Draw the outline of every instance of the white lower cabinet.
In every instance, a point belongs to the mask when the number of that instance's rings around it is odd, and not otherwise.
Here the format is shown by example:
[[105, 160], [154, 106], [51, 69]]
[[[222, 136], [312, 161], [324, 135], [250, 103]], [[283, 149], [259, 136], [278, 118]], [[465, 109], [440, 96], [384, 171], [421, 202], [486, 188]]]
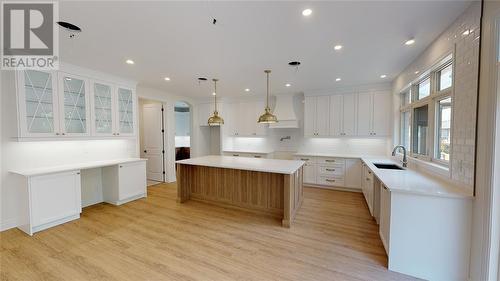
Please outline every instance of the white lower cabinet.
[[225, 156], [239, 157], [258, 158], [273, 158], [273, 153], [256, 153], [238, 152], [224, 151], [223, 154]]
[[125, 163], [118, 165], [111, 166], [103, 168], [103, 187], [103, 197], [104, 201], [115, 205], [119, 205], [147, 196], [147, 186], [145, 161], [139, 161], [137, 162]]
[[79, 218], [81, 211], [81, 185], [80, 170], [27, 177], [26, 184], [23, 190], [25, 205], [20, 208], [24, 210], [23, 222], [20, 227], [23, 231], [31, 235], [39, 231]]
[[322, 157], [303, 155], [298, 155], [294, 157], [297, 160], [305, 161], [306, 163], [304, 167], [304, 184], [313, 185], [324, 188], [339, 188], [355, 190], [361, 190], [361, 180], [362, 172], [361, 161], [358, 159], [331, 157]]
[[387, 254], [391, 253], [389, 248], [390, 244], [390, 225], [391, 203], [391, 194], [385, 185], [381, 184], [380, 195], [380, 210], [379, 227], [379, 231], [381, 239]]

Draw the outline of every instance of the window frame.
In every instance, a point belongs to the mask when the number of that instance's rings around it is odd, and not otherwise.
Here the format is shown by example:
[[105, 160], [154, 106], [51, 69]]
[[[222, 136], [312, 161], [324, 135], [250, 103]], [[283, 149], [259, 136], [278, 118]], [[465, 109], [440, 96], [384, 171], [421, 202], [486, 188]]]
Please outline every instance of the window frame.
[[[453, 141], [452, 137], [453, 131], [450, 127], [451, 142], [450, 140], [450, 152], [449, 161], [442, 160], [438, 158], [437, 154], [439, 142], [438, 121], [439, 116], [438, 103], [444, 99], [451, 98], [451, 124], [453, 124], [453, 115], [454, 109], [453, 102], [453, 96], [455, 85], [455, 65], [454, 54], [450, 53], [438, 63], [425, 72], [417, 79], [401, 90], [399, 95], [400, 101], [399, 117], [401, 120], [403, 112], [410, 111], [410, 137], [408, 151], [409, 156], [417, 159], [435, 163], [448, 168], [453, 157], [452, 153]], [[415, 109], [428, 105], [428, 132], [426, 139], [427, 152], [425, 155], [413, 152], [413, 122]], [[440, 91], [440, 71], [451, 65], [452, 67], [452, 82], [451, 86]], [[419, 93], [419, 84], [427, 79], [430, 79], [430, 94], [422, 99], [418, 99]], [[399, 121], [400, 131], [399, 140], [401, 144], [403, 140], [403, 120]], [[403, 104], [404, 95], [409, 92], [410, 96], [410, 102], [406, 105]]]

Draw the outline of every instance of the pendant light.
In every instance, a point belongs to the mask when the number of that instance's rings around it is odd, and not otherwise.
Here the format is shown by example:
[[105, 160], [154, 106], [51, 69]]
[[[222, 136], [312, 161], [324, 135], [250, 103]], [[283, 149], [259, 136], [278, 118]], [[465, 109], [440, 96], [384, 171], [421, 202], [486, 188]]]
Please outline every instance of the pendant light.
[[214, 110], [213, 114], [208, 120], [208, 125], [211, 126], [219, 126], [222, 124], [224, 124], [224, 122], [223, 118], [219, 116], [219, 114], [217, 110], [217, 83], [218, 79], [213, 79], [214, 85], [214, 94], [213, 92], [214, 100]]
[[265, 70], [264, 72], [266, 73], [267, 77], [267, 97], [266, 102], [265, 113], [259, 117], [258, 123], [264, 124], [268, 124], [277, 123], [278, 121], [276, 116], [271, 113], [271, 111], [269, 107], [269, 75], [271, 71], [272, 70]]

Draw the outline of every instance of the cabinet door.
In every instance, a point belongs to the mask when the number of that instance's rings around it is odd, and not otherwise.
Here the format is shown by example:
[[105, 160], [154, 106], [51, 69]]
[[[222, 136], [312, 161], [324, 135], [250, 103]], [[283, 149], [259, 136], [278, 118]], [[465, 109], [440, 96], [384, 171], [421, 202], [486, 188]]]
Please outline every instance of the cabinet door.
[[136, 197], [139, 197], [146, 194], [146, 167], [144, 161], [138, 161], [140, 162], [127, 163], [119, 165], [119, 199], [120, 201]]
[[303, 171], [304, 175], [304, 180], [303, 178], [304, 183], [316, 184], [316, 169], [317, 169], [316, 165], [306, 164], [305, 163]]
[[392, 105], [392, 94], [385, 92], [379, 92], [373, 94], [373, 128], [372, 132], [374, 136], [386, 136], [390, 134], [390, 124], [392, 109], [391, 111]]
[[91, 86], [91, 96], [92, 116], [91, 120], [92, 124], [92, 131], [94, 135], [99, 135], [110, 136], [114, 134], [113, 127], [116, 114], [116, 97], [117, 96], [113, 95], [114, 90], [113, 86], [109, 83], [104, 82], [92, 81]]
[[316, 97], [305, 97], [304, 102], [304, 134], [307, 138], [307, 136], [312, 136], [316, 135]]
[[357, 135], [362, 136], [370, 136], [372, 131], [372, 107], [373, 109], [372, 94], [370, 93], [358, 93], [357, 122]]
[[256, 121], [254, 117], [255, 111], [255, 105], [250, 102], [244, 102], [239, 104], [238, 108], [239, 108], [238, 112], [239, 118], [237, 118], [238, 130], [239, 135], [246, 136], [252, 136], [256, 135]]
[[52, 137], [60, 134], [59, 121], [58, 95], [57, 90], [57, 76], [55, 72], [40, 71], [34, 70], [25, 70], [16, 72], [18, 87], [19, 116], [20, 120], [21, 136], [26, 137]]
[[31, 177], [29, 186], [30, 192], [32, 227], [35, 227], [54, 222], [81, 213], [81, 184], [79, 171], [71, 171], [68, 172]]
[[118, 112], [117, 135], [135, 135], [135, 121], [136, 103], [135, 96], [134, 92], [130, 89], [122, 87], [117, 87]]
[[380, 186], [380, 233], [383, 244], [387, 254], [389, 255], [390, 235], [390, 223], [391, 201], [391, 195], [389, 190], [382, 184]]
[[343, 96], [341, 95], [334, 95], [330, 97], [330, 118], [329, 122], [330, 132], [329, 134], [332, 136], [341, 136], [343, 132], [342, 133], [343, 113]]
[[342, 134], [345, 136], [356, 136], [356, 114], [357, 94], [347, 94], [343, 96], [343, 103]]
[[316, 114], [315, 118], [316, 120], [316, 131], [317, 135], [322, 136], [328, 136], [329, 134], [329, 121], [330, 101], [330, 97], [328, 96], [318, 96], [316, 102]]
[[345, 187], [353, 188], [357, 189], [361, 188], [362, 170], [362, 165], [360, 160], [358, 159], [346, 159], [345, 166]]
[[199, 104], [197, 109], [198, 117], [198, 122], [199, 126], [208, 126], [208, 119], [213, 111], [213, 104], [205, 103], [203, 104]]
[[90, 130], [89, 126], [90, 120], [90, 96], [88, 88], [88, 83], [87, 79], [71, 74], [63, 73], [59, 73], [59, 87], [60, 91], [59, 98], [59, 107], [61, 114], [60, 122], [61, 132], [62, 135], [84, 136], [89, 135]]

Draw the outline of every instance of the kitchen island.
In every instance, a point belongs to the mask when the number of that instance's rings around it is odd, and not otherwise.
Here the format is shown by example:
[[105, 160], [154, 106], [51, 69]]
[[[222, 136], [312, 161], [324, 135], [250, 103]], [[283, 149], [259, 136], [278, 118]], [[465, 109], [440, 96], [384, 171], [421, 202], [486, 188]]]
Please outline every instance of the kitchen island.
[[202, 201], [233, 208], [249, 210], [256, 213], [275, 216], [280, 218], [284, 227], [290, 227], [297, 211], [301, 205], [303, 197], [303, 167], [305, 161], [251, 158], [220, 156], [206, 156], [177, 161], [177, 200], [181, 203], [191, 200]]

